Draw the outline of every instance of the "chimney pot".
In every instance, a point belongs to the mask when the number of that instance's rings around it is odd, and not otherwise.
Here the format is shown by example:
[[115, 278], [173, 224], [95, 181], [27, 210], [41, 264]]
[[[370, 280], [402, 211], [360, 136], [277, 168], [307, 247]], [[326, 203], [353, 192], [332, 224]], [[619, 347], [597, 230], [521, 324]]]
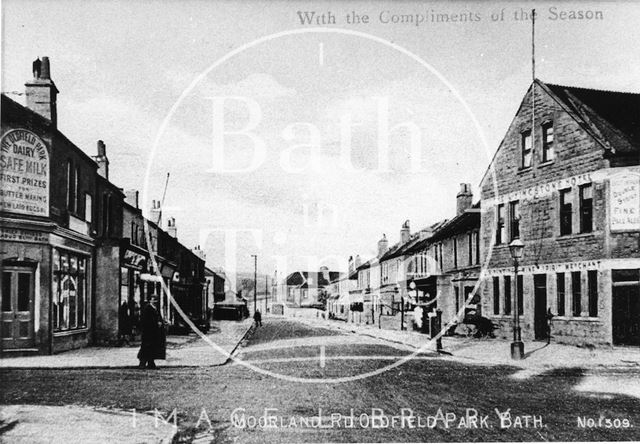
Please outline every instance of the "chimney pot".
[[42, 57], [41, 71], [40, 78], [43, 79], [50, 79], [50, 66], [49, 57], [45, 56]]

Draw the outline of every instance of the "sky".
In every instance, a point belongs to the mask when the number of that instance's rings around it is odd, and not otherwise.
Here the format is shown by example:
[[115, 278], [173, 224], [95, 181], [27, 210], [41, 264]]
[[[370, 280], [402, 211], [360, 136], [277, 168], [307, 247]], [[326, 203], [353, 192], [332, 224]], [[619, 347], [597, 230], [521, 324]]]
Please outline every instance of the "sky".
[[[58, 87], [58, 128], [82, 149], [94, 156], [98, 139], [106, 141], [111, 180], [123, 189], [140, 189], [145, 210], [162, 195], [167, 172], [170, 176], [162, 216], [175, 217], [180, 241], [191, 248], [198, 244], [206, 251], [208, 266], [253, 271], [252, 254], [257, 254], [259, 273], [282, 275], [298, 269], [314, 269], [323, 263], [344, 270], [348, 256], [359, 254], [365, 260], [376, 254], [377, 241], [385, 234], [391, 244], [398, 241], [401, 224], [409, 219], [412, 232], [455, 214], [455, 199], [460, 183], [470, 183], [477, 200], [479, 183], [531, 82], [531, 22], [515, 15], [536, 7], [536, 76], [545, 82], [609, 90], [640, 92], [639, 5], [623, 2], [583, 3], [508, 2], [276, 2], [134, 1], [4, 1], [2, 5], [2, 92], [24, 104], [24, 83], [31, 78], [31, 62], [38, 56], [50, 57], [52, 78]], [[576, 10], [601, 11], [602, 20], [560, 20]], [[312, 24], [301, 24], [301, 13], [326, 18]], [[369, 16], [368, 23], [347, 23], [346, 15]]]

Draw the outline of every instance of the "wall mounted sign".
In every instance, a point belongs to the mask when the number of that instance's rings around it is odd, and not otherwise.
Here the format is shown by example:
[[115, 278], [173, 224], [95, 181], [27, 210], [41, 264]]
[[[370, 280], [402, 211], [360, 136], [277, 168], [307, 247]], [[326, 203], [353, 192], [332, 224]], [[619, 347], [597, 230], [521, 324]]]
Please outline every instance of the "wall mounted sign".
[[17, 129], [6, 132], [0, 141], [0, 211], [48, 217], [49, 213], [49, 189], [50, 185], [49, 170], [49, 154], [45, 144], [36, 134], [24, 129]]
[[0, 240], [5, 241], [28, 242], [43, 243], [47, 243], [49, 239], [48, 233], [41, 232], [29, 230], [9, 228], [0, 228]]
[[623, 230], [640, 230], [640, 175], [633, 173], [622, 173], [611, 176], [610, 183], [610, 198], [609, 202], [610, 208], [610, 228], [612, 231]]

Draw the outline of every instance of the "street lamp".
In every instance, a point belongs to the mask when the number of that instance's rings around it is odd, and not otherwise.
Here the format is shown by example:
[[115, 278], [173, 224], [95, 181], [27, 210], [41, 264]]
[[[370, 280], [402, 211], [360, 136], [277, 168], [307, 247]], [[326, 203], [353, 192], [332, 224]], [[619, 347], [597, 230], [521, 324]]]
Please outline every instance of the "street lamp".
[[513, 341], [511, 345], [511, 358], [515, 360], [522, 360], [524, 357], [524, 345], [521, 339], [521, 331], [519, 319], [519, 310], [520, 312], [519, 303], [520, 299], [519, 295], [518, 272], [519, 261], [522, 259], [525, 247], [523, 243], [520, 239], [514, 239], [509, 246], [510, 253], [514, 263], [515, 279], [515, 285], [516, 289], [515, 293], [514, 314]]

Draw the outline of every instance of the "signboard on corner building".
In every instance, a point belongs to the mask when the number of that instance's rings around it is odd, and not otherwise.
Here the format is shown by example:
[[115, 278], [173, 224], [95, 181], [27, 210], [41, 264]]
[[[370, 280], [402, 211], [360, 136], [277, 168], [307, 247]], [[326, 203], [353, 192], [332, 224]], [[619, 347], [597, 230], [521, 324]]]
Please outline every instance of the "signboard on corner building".
[[9, 131], [3, 135], [0, 141], [0, 211], [46, 217], [49, 217], [49, 189], [50, 185], [49, 170], [49, 154], [46, 146], [42, 140], [34, 133], [25, 129], [17, 129]]
[[640, 230], [640, 174], [634, 173], [620, 173], [611, 177], [610, 182], [610, 231], [633, 230]]

